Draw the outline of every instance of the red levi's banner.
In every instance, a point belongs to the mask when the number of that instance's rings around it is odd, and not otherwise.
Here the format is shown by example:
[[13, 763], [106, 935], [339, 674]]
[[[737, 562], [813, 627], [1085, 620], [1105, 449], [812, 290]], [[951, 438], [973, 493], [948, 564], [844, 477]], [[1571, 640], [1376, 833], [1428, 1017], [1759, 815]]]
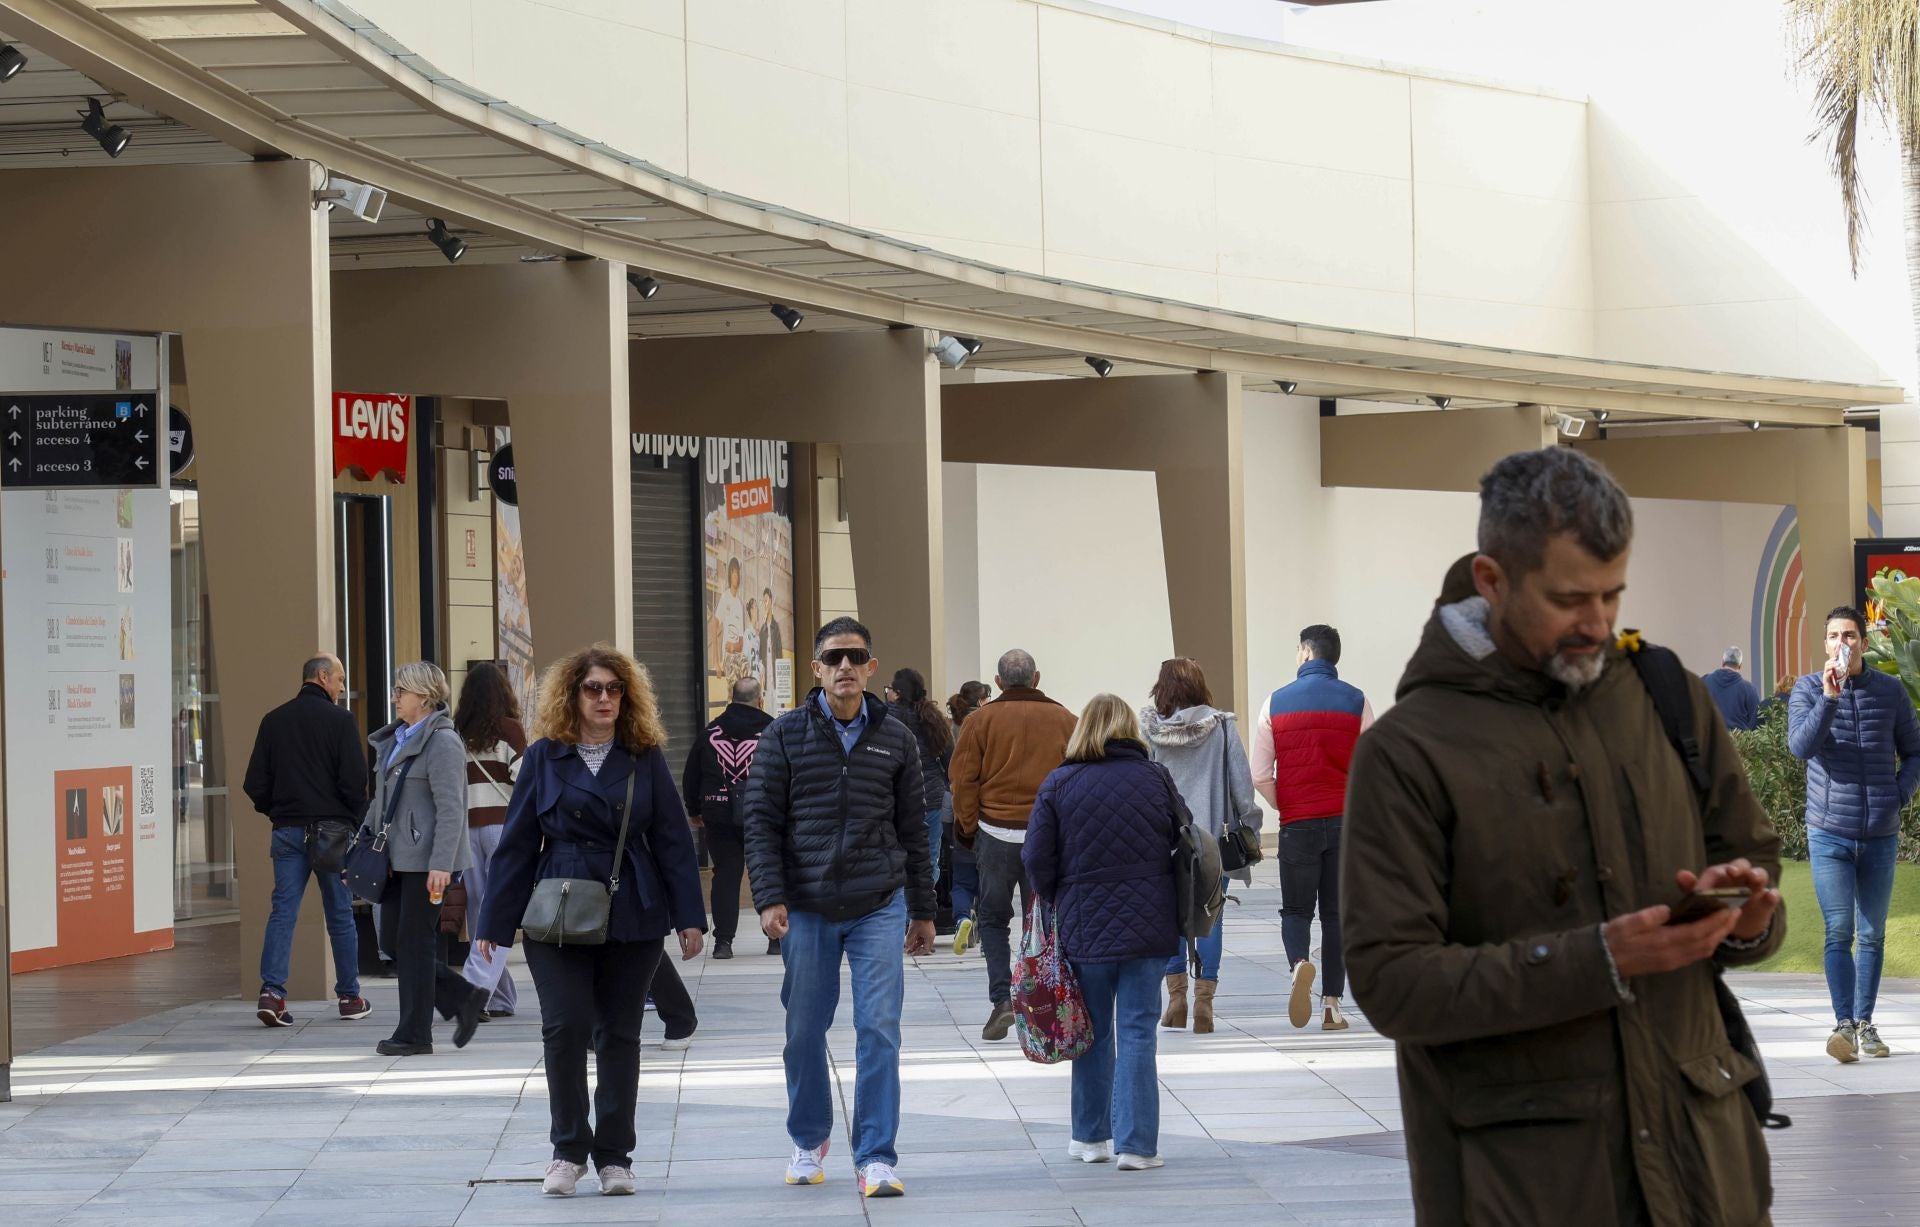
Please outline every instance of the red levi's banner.
[[337, 392], [334, 397], [334, 474], [349, 473], [360, 480], [370, 480], [384, 473], [400, 484], [406, 480], [413, 415], [412, 395]]

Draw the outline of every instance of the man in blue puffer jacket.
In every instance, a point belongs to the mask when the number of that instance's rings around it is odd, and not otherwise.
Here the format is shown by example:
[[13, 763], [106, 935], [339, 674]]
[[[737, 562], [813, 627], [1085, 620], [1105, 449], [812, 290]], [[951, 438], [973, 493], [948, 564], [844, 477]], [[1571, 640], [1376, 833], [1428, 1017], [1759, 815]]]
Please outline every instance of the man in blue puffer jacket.
[[1895, 677], [1864, 666], [1865, 622], [1860, 611], [1843, 605], [1827, 615], [1825, 638], [1828, 660], [1820, 673], [1800, 678], [1789, 700], [1789, 751], [1808, 762], [1806, 819], [1813, 881], [1825, 924], [1825, 970], [1837, 1025], [1827, 1044], [1828, 1053], [1842, 1063], [1890, 1054], [1871, 1022], [1883, 961], [1884, 930], [1892, 892], [1901, 811], [1920, 785], [1920, 721], [1903, 683]]

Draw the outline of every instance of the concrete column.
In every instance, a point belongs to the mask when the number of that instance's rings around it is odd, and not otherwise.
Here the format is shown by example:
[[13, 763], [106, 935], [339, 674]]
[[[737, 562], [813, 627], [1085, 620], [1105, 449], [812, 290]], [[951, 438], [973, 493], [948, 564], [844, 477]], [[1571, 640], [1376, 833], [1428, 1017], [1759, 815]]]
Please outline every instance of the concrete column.
[[[257, 966], [273, 881], [267, 821], [255, 815], [240, 788], [260, 716], [298, 691], [300, 662], [334, 640], [333, 547], [326, 401], [330, 389], [325, 217], [311, 206], [314, 166], [290, 161], [226, 166], [129, 167], [0, 172], [0, 317], [12, 322], [180, 332], [189, 371], [220, 699], [218, 716], [239, 889], [242, 945], [233, 983], [248, 997], [259, 988]], [[327, 998], [332, 980], [317, 892], [310, 885], [296, 933], [289, 992], [296, 998]]]
[[883, 672], [909, 665], [935, 680], [945, 675], [941, 506], [941, 391], [928, 333], [917, 329], [883, 331], [636, 341], [630, 364], [634, 432], [767, 438], [841, 445], [861, 621], [873, 632]]
[[334, 276], [335, 370], [340, 385], [356, 389], [505, 399], [512, 425], [535, 657], [541, 664], [600, 639], [632, 648], [631, 500], [624, 267], [595, 260], [530, 264], [445, 266], [341, 273]]

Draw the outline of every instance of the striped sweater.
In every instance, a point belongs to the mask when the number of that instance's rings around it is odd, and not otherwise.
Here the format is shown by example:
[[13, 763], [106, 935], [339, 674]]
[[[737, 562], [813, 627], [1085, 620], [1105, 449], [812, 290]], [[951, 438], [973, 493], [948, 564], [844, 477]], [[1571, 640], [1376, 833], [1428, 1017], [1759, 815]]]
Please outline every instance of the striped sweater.
[[500, 824], [505, 821], [509, 800], [527, 742], [523, 727], [518, 721], [508, 720], [502, 731], [503, 736], [487, 749], [478, 752], [467, 746], [466, 766], [468, 823], [469, 828]]

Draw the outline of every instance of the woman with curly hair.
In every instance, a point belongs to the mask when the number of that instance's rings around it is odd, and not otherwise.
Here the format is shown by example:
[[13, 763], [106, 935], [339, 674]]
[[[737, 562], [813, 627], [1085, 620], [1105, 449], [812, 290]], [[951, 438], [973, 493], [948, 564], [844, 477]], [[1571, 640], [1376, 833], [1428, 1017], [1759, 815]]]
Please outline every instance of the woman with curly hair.
[[[483, 904], [476, 948], [483, 959], [511, 943], [538, 880], [550, 878], [614, 879], [607, 940], [599, 945], [527, 943], [527, 960], [541, 1001], [553, 1153], [542, 1187], [547, 1194], [571, 1196], [591, 1160], [604, 1195], [632, 1195], [640, 1031], [648, 988], [663, 957], [665, 937], [676, 929], [681, 957], [691, 961], [702, 949], [706, 918], [690, 829], [663, 750], [666, 738], [648, 676], [636, 661], [606, 644], [596, 644], [550, 666], [542, 681], [534, 741], [523, 757]], [[586, 1057], [590, 1048], [597, 1059], [598, 1088], [589, 1104]], [[631, 801], [629, 830], [617, 867], [614, 850]]]

